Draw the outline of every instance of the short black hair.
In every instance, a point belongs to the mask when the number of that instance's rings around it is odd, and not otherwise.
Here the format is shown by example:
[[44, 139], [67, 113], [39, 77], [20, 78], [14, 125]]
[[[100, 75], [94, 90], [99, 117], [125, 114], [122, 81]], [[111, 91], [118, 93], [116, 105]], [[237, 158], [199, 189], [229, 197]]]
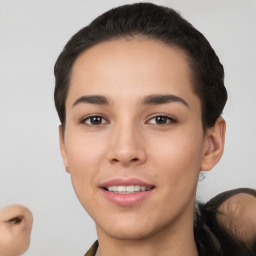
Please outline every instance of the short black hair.
[[194, 92], [200, 99], [202, 111], [202, 122], [203, 128], [212, 127], [215, 123], [217, 118], [221, 115], [227, 99], [227, 92], [224, 83], [224, 69], [213, 49], [207, 39], [177, 12], [169, 8], [148, 3], [137, 3], [135, 4], [121, 6], [110, 10], [101, 15], [94, 20], [90, 24], [79, 31], [70, 39], [57, 59], [54, 70], [56, 80], [54, 96], [56, 108], [62, 125], [65, 126], [65, 103], [68, 92], [72, 67], [78, 56], [87, 49], [102, 42], [124, 38], [136, 38], [136, 36], [141, 36], [147, 39], [159, 40], [164, 43], [171, 46], [177, 47], [184, 51], [188, 57], [190, 67], [192, 72], [193, 88]]

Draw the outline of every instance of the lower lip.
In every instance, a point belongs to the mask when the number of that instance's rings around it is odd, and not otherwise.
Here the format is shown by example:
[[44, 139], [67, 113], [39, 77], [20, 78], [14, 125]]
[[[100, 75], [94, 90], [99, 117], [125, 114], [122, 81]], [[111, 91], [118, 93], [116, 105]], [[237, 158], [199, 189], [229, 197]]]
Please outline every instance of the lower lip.
[[121, 194], [108, 191], [104, 189], [101, 189], [104, 196], [105, 197], [110, 201], [115, 204], [119, 206], [131, 206], [136, 204], [144, 200], [151, 195], [154, 189], [151, 189], [147, 191], [136, 192], [128, 194]]

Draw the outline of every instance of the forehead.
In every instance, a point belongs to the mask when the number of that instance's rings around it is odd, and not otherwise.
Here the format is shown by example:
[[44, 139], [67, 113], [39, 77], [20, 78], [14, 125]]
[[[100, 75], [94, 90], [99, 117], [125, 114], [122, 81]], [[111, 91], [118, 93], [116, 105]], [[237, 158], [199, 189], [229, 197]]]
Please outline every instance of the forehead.
[[75, 94], [112, 94], [112, 96], [123, 96], [133, 95], [133, 97], [140, 97], [152, 94], [165, 94], [169, 93], [185, 97], [195, 97], [198, 102], [199, 98], [193, 93], [191, 70], [189, 64], [187, 56], [184, 51], [177, 47], [167, 45], [162, 42], [156, 40], [140, 39], [120, 39], [101, 43], [86, 50], [78, 57], [73, 66], [71, 74], [69, 94], [67, 98], [75, 97]]

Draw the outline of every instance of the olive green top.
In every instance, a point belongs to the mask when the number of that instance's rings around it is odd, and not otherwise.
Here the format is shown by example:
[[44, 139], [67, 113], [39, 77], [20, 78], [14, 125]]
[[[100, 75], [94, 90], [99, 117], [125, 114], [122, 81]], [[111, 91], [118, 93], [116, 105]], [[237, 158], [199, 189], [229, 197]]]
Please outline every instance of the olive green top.
[[98, 248], [98, 241], [95, 241], [93, 245], [91, 247], [87, 252], [85, 255], [86, 256], [95, 256]]

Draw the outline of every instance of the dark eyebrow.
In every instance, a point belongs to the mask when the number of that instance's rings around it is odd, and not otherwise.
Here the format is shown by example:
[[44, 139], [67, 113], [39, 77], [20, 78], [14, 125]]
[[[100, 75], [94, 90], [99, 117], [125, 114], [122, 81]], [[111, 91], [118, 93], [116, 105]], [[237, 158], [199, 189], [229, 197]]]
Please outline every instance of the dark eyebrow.
[[103, 96], [97, 95], [92, 95], [88, 96], [83, 96], [79, 98], [74, 102], [72, 106], [74, 106], [80, 103], [86, 103], [100, 105], [105, 105], [109, 104], [107, 98]]
[[177, 102], [181, 103], [186, 106], [189, 107], [188, 103], [183, 99], [177, 96], [173, 95], [150, 95], [144, 98], [142, 103], [144, 104], [148, 104], [157, 105], [164, 104], [168, 103]]

